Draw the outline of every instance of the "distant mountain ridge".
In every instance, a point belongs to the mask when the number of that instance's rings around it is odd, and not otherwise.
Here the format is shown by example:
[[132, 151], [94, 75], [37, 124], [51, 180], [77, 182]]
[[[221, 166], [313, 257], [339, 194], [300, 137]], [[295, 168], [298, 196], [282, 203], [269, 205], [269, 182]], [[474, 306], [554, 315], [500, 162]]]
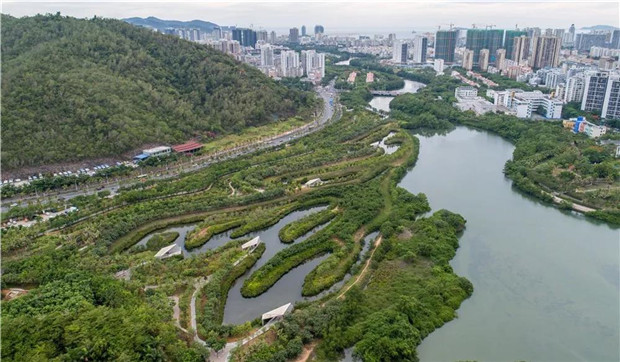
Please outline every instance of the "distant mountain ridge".
[[151, 16], [146, 18], [136, 17], [121, 19], [124, 21], [134, 25], [153, 28], [159, 30], [163, 30], [167, 28], [179, 28], [198, 29], [207, 32], [211, 32], [214, 28], [219, 26], [216, 24], [211, 22], [200, 20], [183, 21], [175, 20], [164, 20]]
[[620, 28], [608, 25], [594, 25], [596, 26], [583, 27], [580, 29], [587, 30], [615, 30]]

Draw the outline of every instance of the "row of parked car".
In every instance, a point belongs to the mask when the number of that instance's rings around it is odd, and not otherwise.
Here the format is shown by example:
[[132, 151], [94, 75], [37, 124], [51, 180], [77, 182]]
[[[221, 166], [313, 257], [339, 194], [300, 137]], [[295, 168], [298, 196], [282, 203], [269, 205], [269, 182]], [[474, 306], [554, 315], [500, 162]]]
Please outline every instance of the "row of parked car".
[[[81, 168], [75, 172], [71, 171], [65, 171], [53, 173], [52, 177], [57, 177], [76, 176], [86, 174], [90, 176], [94, 175], [98, 172], [109, 168], [114, 166], [107, 164], [102, 164], [92, 167], [94, 168]], [[40, 179], [44, 177], [40, 172], [38, 175], [29, 176], [27, 180], [23, 180], [19, 178], [11, 179], [6, 179], [1, 182], [0, 185], [18, 184], [22, 184], [27, 183]], [[125, 163], [120, 162], [116, 162], [116, 166], [121, 166]]]

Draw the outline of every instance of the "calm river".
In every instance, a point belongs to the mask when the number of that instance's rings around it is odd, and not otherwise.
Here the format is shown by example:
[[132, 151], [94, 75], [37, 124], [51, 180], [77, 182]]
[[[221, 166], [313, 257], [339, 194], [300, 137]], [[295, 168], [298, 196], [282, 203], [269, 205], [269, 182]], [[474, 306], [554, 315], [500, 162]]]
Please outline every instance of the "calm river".
[[[460, 240], [460, 248], [451, 264], [457, 274], [468, 278], [474, 285], [474, 295], [460, 306], [458, 318], [438, 329], [424, 340], [418, 350], [421, 361], [444, 361], [467, 360], [490, 361], [620, 361], [620, 326], [620, 231], [589, 220], [580, 214], [564, 212], [523, 195], [513, 188], [502, 172], [505, 162], [512, 157], [513, 145], [495, 135], [460, 127], [445, 136], [420, 137], [420, 155], [416, 166], [405, 176], [400, 185], [413, 193], [425, 192], [434, 211], [443, 208], [462, 214], [467, 220], [467, 227]], [[390, 100], [380, 100], [388, 109]]]
[[445, 208], [463, 215], [467, 220], [467, 227], [460, 241], [460, 248], [451, 264], [457, 274], [468, 278], [474, 285], [474, 295], [464, 302], [458, 311], [459, 317], [432, 333], [419, 347], [421, 361], [477, 360], [482, 361], [619, 361], [619, 307], [619, 250], [620, 232], [602, 224], [591, 222], [581, 215], [560, 211], [523, 195], [511, 187], [511, 181], [502, 174], [503, 165], [512, 155], [513, 145], [496, 136], [460, 127], [446, 136], [420, 137], [421, 145], [419, 159], [415, 167], [401, 182], [401, 186], [412, 192], [425, 192], [434, 211]]

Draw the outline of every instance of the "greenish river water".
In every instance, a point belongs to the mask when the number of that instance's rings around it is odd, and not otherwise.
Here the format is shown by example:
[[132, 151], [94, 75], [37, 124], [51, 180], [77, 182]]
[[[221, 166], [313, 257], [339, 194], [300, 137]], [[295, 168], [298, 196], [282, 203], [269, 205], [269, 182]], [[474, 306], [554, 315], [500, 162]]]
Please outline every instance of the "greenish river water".
[[460, 248], [451, 264], [457, 274], [468, 278], [474, 285], [474, 295], [462, 304], [458, 312], [459, 317], [438, 329], [425, 339], [418, 350], [421, 361], [445, 361], [466, 360], [489, 361], [619, 361], [620, 290], [619, 285], [620, 231], [603, 224], [594, 222], [577, 213], [564, 212], [521, 194], [502, 173], [503, 165], [512, 155], [513, 145], [492, 134], [460, 127], [445, 136], [422, 137], [418, 164], [402, 179], [401, 186], [414, 193], [425, 192], [434, 211], [443, 208], [462, 214], [467, 220], [467, 227], [460, 240]]

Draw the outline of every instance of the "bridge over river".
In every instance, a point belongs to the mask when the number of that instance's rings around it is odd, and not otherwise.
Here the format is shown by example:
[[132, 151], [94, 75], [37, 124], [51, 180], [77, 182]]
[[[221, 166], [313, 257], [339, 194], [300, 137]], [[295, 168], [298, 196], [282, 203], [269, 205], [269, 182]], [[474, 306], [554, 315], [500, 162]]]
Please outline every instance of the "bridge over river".
[[409, 91], [402, 89], [398, 90], [390, 91], [380, 90], [371, 91], [372, 96], [388, 96], [393, 97], [407, 93], [412, 93]]

